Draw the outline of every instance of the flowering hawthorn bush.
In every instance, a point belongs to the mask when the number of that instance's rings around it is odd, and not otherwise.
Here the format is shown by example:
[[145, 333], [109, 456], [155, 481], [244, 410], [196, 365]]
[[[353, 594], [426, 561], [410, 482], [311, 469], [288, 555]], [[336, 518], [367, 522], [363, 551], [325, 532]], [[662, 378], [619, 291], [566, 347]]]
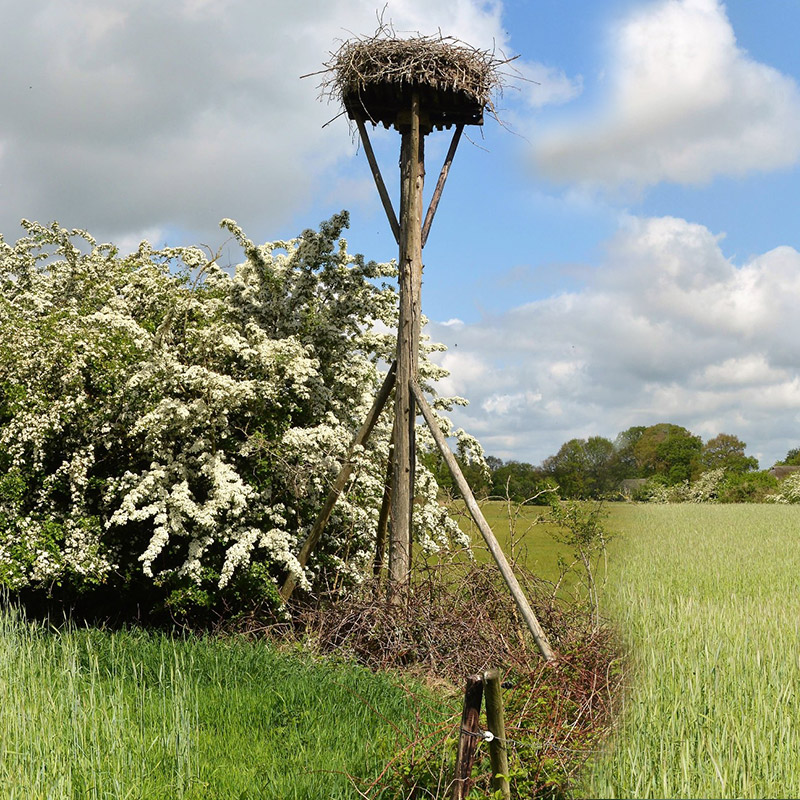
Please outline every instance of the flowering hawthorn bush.
[[[229, 271], [198, 247], [154, 249], [146, 242], [127, 257], [83, 231], [23, 222], [27, 235], [12, 245], [0, 238], [0, 583], [14, 590], [68, 584], [80, 590], [94, 584], [125, 585], [145, 579], [197, 604], [249, 580], [270, 592], [283, 572], [294, 572], [304, 587], [332, 570], [357, 580], [372, 557], [392, 416], [384, 413], [367, 448], [357, 455], [358, 467], [348, 493], [339, 500], [316, 559], [303, 572], [295, 557], [383, 376], [379, 365], [391, 360], [394, 348], [392, 329], [397, 318], [395, 289], [380, 280], [394, 275], [394, 265], [380, 265], [349, 254], [341, 234], [348, 221], [344, 212], [294, 240], [255, 246], [230, 219], [222, 222], [244, 252], [244, 262]], [[437, 503], [434, 478], [420, 464], [415, 526], [417, 538], [427, 549], [445, 545], [459, 530]], [[430, 381], [441, 374], [423, 353], [420, 375]], [[480, 457], [478, 444], [466, 436], [465, 443]], [[437, 400], [440, 409], [460, 400]]]
[[780, 482], [778, 490], [765, 496], [766, 501], [781, 504], [789, 504], [800, 503], [800, 472], [795, 472], [790, 474]]
[[654, 481], [645, 487], [647, 501], [653, 503], [660, 504], [686, 502], [699, 503], [707, 503], [718, 502], [720, 495], [723, 490], [726, 477], [726, 470], [723, 466], [703, 472], [693, 483], [686, 481], [671, 485]]

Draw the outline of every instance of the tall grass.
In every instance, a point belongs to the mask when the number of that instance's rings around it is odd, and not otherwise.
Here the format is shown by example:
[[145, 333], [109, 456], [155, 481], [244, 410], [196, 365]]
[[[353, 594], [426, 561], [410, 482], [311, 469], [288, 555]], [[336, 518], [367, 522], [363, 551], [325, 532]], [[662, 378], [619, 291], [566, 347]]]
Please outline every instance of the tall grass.
[[58, 632], [27, 622], [12, 609], [0, 613], [0, 798], [25, 800], [50, 799], [229, 798], [351, 798], [358, 795], [350, 778], [374, 779], [394, 752], [416, 728], [418, 714], [428, 714], [426, 703], [411, 697], [388, 676], [329, 661], [313, 661], [301, 653], [284, 654], [266, 645], [236, 639], [192, 638], [180, 639], [139, 631], [69, 630]]
[[800, 508], [758, 505], [724, 506], [673, 505], [632, 507], [627, 518], [628, 535], [618, 545], [607, 597], [609, 608], [631, 648], [632, 672], [618, 731], [588, 775], [585, 793], [593, 797], [800, 797], [800, 559]]

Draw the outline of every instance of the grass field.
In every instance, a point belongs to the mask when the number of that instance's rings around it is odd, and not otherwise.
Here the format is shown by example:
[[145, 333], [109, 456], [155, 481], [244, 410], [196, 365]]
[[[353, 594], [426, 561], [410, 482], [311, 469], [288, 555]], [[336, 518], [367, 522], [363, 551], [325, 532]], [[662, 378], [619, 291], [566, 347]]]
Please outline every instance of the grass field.
[[312, 800], [358, 796], [348, 776], [372, 779], [413, 730], [416, 714], [429, 714], [428, 695], [416, 685], [413, 699], [391, 677], [328, 661], [314, 661], [302, 654], [285, 654], [265, 645], [233, 639], [191, 638], [180, 640], [146, 632], [68, 631], [60, 634], [20, 620], [14, 612], [2, 612], [0, 621], [0, 797], [4, 800], [58, 800], [204, 798], [209, 800], [273, 798]]
[[588, 776], [585, 792], [590, 797], [800, 797], [800, 565], [800, 507], [753, 505], [671, 505], [622, 508], [617, 519], [627, 534], [616, 546], [606, 605], [629, 644], [633, 668], [619, 730]]

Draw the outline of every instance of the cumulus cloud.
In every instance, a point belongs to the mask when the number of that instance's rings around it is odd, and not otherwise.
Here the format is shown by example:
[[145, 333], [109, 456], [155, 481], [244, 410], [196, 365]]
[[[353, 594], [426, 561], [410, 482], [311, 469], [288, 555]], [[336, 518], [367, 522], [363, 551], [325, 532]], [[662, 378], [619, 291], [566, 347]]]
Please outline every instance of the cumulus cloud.
[[524, 100], [529, 107], [536, 109], [551, 104], [555, 105], [567, 103], [581, 94], [583, 89], [583, 80], [581, 76], [570, 78], [562, 69], [534, 62], [522, 60], [513, 62], [516, 73], [511, 76], [522, 78], [522, 82], [516, 81], [514, 86], [521, 91]]
[[[319, 192], [321, 175], [356, 152], [343, 119], [321, 128], [339, 110], [318, 101], [317, 78], [298, 79], [318, 69], [341, 39], [372, 33], [378, 25], [374, 0], [305, 0], [300, 4], [275, 0], [180, 0], [168, 3], [134, 0], [116, 5], [100, 0], [20, 2], [0, 0], [6, 35], [0, 57], [4, 78], [0, 85], [0, 228], [9, 238], [20, 232], [17, 222], [24, 217], [86, 227], [102, 237], [134, 236], [145, 230], [183, 229], [191, 237], [213, 233], [220, 218], [234, 217], [250, 231], [275, 229]], [[502, 4], [491, 0], [390, 0], [383, 14], [399, 33], [434, 33], [439, 28], [478, 47], [508, 47], [501, 20]], [[566, 90], [560, 74], [540, 72], [542, 99], [562, 97]], [[362, 183], [344, 176], [336, 194], [343, 206], [353, 199], [347, 192], [363, 193]]]
[[659, 0], [633, 12], [619, 27], [613, 38], [608, 95], [600, 111], [547, 132], [536, 144], [536, 157], [541, 170], [552, 179], [611, 186], [628, 185], [640, 187], [666, 180], [682, 184], [701, 184], [718, 175], [738, 175], [757, 170], [771, 170], [795, 163], [800, 155], [800, 93], [795, 81], [769, 66], [754, 60], [738, 46], [723, 3], [716, 0]]
[[607, 245], [606, 261], [583, 289], [546, 298], [454, 330], [432, 324], [432, 336], [450, 345], [457, 343], [458, 356], [446, 352], [441, 362], [452, 371], [446, 389], [471, 400], [469, 408], [457, 411], [458, 423], [480, 437], [488, 453], [540, 462], [568, 439], [599, 434], [610, 437], [632, 425], [648, 425], [664, 421], [680, 424], [707, 438], [722, 432], [737, 434], [750, 444], [749, 450], [768, 466], [798, 442], [784, 439], [800, 422], [800, 318], [795, 309], [800, 292], [800, 252], [783, 246], [736, 266], [720, 250], [720, 237], [702, 226], [675, 218], [630, 218]]

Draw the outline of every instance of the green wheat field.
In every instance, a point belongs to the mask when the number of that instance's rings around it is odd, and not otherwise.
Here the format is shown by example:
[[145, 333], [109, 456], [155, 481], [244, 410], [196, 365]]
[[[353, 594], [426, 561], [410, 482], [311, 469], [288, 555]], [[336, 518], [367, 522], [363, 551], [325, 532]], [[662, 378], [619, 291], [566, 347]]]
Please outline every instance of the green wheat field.
[[628, 643], [633, 665], [618, 731], [587, 776], [586, 796], [638, 798], [667, 797], [704, 798], [800, 797], [800, 536], [800, 508], [794, 506], [688, 505], [637, 506], [620, 518], [625, 530], [624, 540], [616, 543], [606, 598], [608, 610]]

